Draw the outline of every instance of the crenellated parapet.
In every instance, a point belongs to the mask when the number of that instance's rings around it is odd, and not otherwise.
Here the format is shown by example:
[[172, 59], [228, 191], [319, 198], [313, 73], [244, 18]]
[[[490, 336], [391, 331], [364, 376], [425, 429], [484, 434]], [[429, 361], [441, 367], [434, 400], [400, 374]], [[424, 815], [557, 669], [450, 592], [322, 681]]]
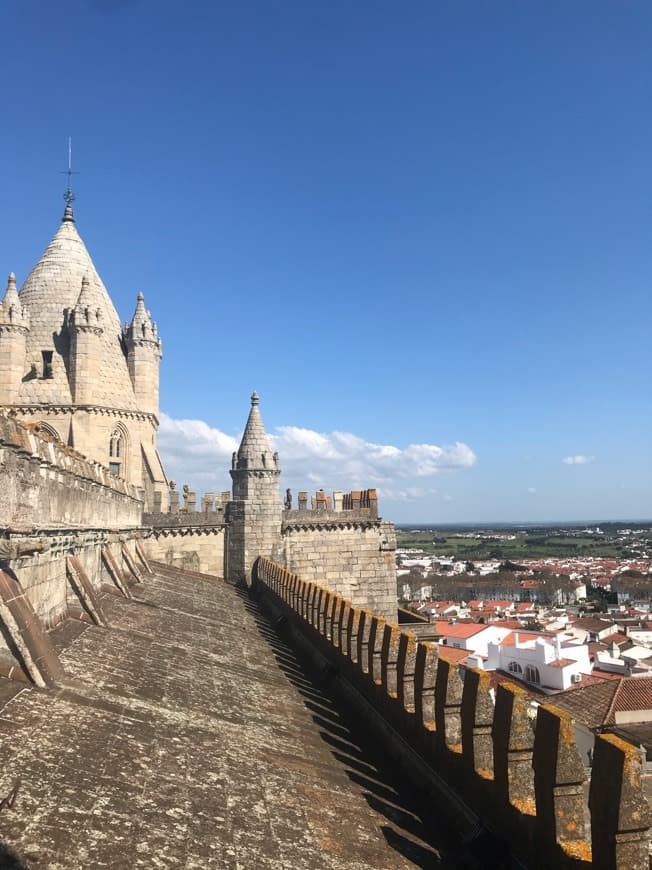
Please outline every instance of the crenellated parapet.
[[395, 553], [396, 537], [393, 524], [379, 517], [377, 495], [375, 488], [344, 493], [338, 490], [330, 495], [320, 489], [310, 500], [307, 492], [299, 492], [297, 509], [290, 508], [292, 497], [288, 489], [285, 499], [286, 508], [282, 514], [282, 559], [289, 570], [294, 571], [311, 581], [322, 581], [332, 591], [343, 595], [357, 606], [368, 607], [387, 618], [395, 621], [397, 612]]
[[[465, 819], [467, 827], [485, 827], [508, 844], [511, 852], [528, 866], [547, 868], [599, 868], [603, 870], [649, 870], [648, 845], [652, 816], [642, 789], [642, 764], [639, 749], [610, 734], [597, 735], [592, 769], [587, 772], [574, 739], [573, 718], [550, 703], [535, 708], [525, 691], [511, 684], [499, 684], [494, 694], [487, 672], [462, 667], [438, 657], [438, 648], [368, 610], [361, 609], [323, 584], [310, 582], [269, 559], [260, 558], [254, 568], [254, 590], [273, 617], [283, 617], [284, 630], [323, 667], [326, 662], [337, 693], [355, 705], [355, 712], [366, 716], [366, 726], [382, 737], [385, 747], [430, 796]], [[591, 778], [587, 805], [586, 781]]]
[[305, 491], [300, 491], [297, 496], [296, 507], [293, 507], [294, 501], [290, 490], [286, 490], [283, 518], [283, 522], [292, 522], [298, 520], [330, 519], [332, 517], [342, 519], [350, 518], [369, 519], [378, 519], [378, 504], [377, 493], [376, 489], [357, 490], [346, 493], [337, 490], [328, 495], [322, 488], [312, 495]]

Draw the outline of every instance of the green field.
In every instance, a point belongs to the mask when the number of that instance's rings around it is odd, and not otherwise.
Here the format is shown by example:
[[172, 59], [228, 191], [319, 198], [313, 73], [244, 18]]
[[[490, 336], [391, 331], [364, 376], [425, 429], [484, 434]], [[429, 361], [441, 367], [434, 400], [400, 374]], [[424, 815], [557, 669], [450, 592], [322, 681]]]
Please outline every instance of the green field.
[[514, 540], [487, 540], [479, 538], [458, 537], [435, 530], [414, 532], [397, 528], [397, 546], [401, 548], [413, 547], [423, 549], [427, 554], [446, 555], [469, 560], [501, 559], [516, 562], [520, 559], [533, 558], [557, 558], [590, 556], [612, 558], [626, 558], [634, 554], [629, 541], [625, 542], [618, 541], [614, 536], [600, 536], [551, 533], [545, 534], [538, 530], [534, 533], [520, 531]]

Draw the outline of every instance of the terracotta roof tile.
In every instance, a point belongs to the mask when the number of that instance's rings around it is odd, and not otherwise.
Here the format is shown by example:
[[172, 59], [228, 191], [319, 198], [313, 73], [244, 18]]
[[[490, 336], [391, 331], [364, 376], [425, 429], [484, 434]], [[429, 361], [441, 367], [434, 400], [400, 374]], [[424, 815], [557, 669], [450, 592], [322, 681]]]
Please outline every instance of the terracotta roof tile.
[[444, 636], [459, 638], [463, 639], [468, 638], [483, 631], [488, 627], [484, 624], [474, 623], [450, 623], [438, 621], [435, 623], [436, 631]]
[[600, 682], [568, 690], [555, 695], [554, 703], [571, 714], [578, 720], [592, 728], [615, 723], [617, 712], [652, 711], [652, 677], [617, 677], [617, 679], [605, 679]]
[[447, 661], [455, 663], [460, 663], [467, 658], [468, 654], [472, 654], [470, 650], [461, 649], [440, 644], [438, 647], [439, 657]]

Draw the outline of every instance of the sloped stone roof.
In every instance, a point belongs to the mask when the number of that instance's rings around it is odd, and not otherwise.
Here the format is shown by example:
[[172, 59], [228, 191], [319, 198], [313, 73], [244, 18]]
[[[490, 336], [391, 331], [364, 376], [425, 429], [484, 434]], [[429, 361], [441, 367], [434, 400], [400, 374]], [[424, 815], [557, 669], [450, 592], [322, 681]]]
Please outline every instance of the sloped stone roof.
[[138, 602], [107, 595], [100, 601], [112, 628], [104, 630], [68, 620], [52, 633], [67, 674], [57, 691], [42, 692], [0, 679], [0, 708], [4, 697], [14, 697], [0, 719], [0, 738], [6, 748], [0, 773], [0, 796], [7, 795], [19, 777], [22, 783], [15, 809], [2, 812], [2, 847], [17, 853], [15, 866], [39, 868], [200, 868], [204, 870], [306, 868], [325, 870], [414, 870], [415, 866], [441, 866], [454, 866], [459, 849], [455, 828], [435, 819], [419, 820], [423, 801], [374, 747], [363, 722], [354, 734], [329, 692], [274, 631], [265, 614], [227, 583], [157, 565], [138, 588]]
[[243, 435], [238, 452], [238, 460], [246, 459], [248, 468], [272, 467], [273, 458], [269, 442], [259, 410], [259, 397], [255, 391], [251, 397], [251, 409]]
[[[20, 290], [20, 302], [29, 314], [30, 328], [26, 341], [26, 378], [22, 384], [17, 404], [49, 403], [54, 405], [71, 403], [72, 397], [66, 368], [70, 343], [66, 324], [67, 312], [73, 308], [79, 297], [84, 277], [88, 280], [86, 299], [89, 305], [100, 311], [103, 331], [99, 338], [102, 357], [94, 404], [118, 409], [133, 410], [138, 409], [121, 342], [121, 322], [73, 220], [65, 217], [63, 222]], [[42, 370], [42, 354], [44, 350], [53, 350], [52, 378], [29, 377], [30, 365], [35, 364], [39, 376]]]

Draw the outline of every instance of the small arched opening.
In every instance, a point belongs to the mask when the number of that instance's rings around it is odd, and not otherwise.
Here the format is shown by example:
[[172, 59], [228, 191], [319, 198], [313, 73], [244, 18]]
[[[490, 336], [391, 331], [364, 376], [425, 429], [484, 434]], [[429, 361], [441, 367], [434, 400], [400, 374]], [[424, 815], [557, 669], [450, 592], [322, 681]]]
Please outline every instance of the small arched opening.
[[111, 434], [109, 440], [109, 469], [112, 473], [123, 477], [125, 476], [127, 453], [127, 433], [121, 425], [117, 425]]

